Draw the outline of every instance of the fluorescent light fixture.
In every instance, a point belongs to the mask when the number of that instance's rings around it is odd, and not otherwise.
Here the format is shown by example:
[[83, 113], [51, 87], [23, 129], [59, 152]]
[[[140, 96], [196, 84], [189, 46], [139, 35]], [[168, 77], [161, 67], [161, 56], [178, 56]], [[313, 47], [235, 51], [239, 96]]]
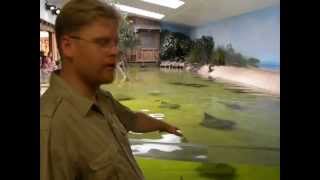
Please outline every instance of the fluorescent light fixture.
[[175, 9], [183, 5], [184, 3], [183, 1], [177, 0], [140, 0], [142, 1], [158, 5], [167, 7]]
[[133, 7], [120, 4], [115, 4], [115, 6], [121, 10], [122, 11], [123, 11], [139, 15], [153, 18], [158, 19], [162, 19], [165, 15], [149, 11], [141, 9], [135, 8]]

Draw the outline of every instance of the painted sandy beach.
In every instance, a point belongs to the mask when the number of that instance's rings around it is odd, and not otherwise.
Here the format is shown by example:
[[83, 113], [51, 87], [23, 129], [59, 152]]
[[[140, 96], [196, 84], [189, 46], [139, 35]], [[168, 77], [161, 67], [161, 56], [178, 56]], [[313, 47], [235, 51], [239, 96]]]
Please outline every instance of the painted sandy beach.
[[214, 66], [212, 72], [209, 72], [209, 66], [205, 65], [200, 68], [198, 72], [202, 77], [207, 78], [221, 79], [222, 80], [227, 81], [248, 87], [278, 96], [280, 96], [280, 71], [276, 70], [266, 70], [255, 68], [246, 68], [227, 66]]

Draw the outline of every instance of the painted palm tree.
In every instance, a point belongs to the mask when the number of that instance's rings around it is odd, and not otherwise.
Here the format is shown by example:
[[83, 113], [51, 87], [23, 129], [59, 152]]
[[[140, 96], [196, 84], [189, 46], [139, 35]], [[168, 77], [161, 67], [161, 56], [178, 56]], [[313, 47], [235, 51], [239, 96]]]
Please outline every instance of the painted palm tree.
[[120, 57], [118, 65], [118, 69], [119, 69], [124, 78], [122, 79], [127, 80], [129, 80], [128, 75], [128, 59], [131, 58], [131, 56], [128, 58], [128, 54], [132, 54], [133, 49], [138, 45], [140, 44], [139, 40], [131, 25], [126, 16], [124, 16], [120, 26], [119, 35], [119, 40]]
[[[131, 54], [134, 48], [140, 43], [136, 34], [134, 31], [132, 26], [128, 19], [127, 14], [123, 13], [121, 14], [122, 18], [122, 19], [119, 30], [119, 48], [120, 52], [119, 55], [119, 63], [117, 64], [117, 68], [122, 75], [123, 76], [123, 80], [121, 81], [127, 81], [129, 80], [128, 75], [128, 57], [127, 55], [130, 50], [130, 54]], [[115, 5], [118, 1], [119, 0], [107, 0], [105, 1], [116, 8]]]
[[214, 64], [219, 65], [224, 65], [226, 64], [225, 59], [226, 55], [226, 51], [221, 47], [218, 47], [214, 54], [214, 60], [215, 58]]

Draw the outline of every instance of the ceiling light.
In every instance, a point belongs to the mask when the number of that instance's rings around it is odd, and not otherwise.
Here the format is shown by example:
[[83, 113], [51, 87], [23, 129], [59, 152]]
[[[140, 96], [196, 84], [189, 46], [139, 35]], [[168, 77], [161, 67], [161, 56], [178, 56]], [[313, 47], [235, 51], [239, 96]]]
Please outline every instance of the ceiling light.
[[53, 15], [59, 15], [61, 11], [61, 9], [59, 8], [57, 8], [51, 11]]
[[58, 8], [55, 10], [55, 14], [58, 15], [59, 15], [61, 11], [60, 8]]
[[48, 10], [49, 10], [51, 5], [50, 5], [46, 2], [45, 4], [45, 8]]
[[177, 0], [140, 0], [142, 1], [158, 5], [167, 7], [175, 9], [183, 5], [184, 3], [183, 1]]
[[49, 3], [45, 3], [45, 8], [48, 10], [52, 10], [56, 9], [56, 6], [48, 4]]
[[149, 11], [141, 9], [135, 8], [133, 7], [120, 4], [115, 4], [115, 6], [121, 10], [122, 11], [123, 11], [139, 15], [153, 18], [158, 19], [162, 19], [165, 15]]

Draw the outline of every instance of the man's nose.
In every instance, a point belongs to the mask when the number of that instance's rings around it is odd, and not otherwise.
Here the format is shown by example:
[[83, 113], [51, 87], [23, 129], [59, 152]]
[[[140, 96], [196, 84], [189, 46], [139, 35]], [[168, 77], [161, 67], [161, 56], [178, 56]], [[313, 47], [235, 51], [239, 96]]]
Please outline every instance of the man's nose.
[[110, 55], [118, 55], [119, 51], [119, 48], [117, 44], [113, 45], [110, 49]]

